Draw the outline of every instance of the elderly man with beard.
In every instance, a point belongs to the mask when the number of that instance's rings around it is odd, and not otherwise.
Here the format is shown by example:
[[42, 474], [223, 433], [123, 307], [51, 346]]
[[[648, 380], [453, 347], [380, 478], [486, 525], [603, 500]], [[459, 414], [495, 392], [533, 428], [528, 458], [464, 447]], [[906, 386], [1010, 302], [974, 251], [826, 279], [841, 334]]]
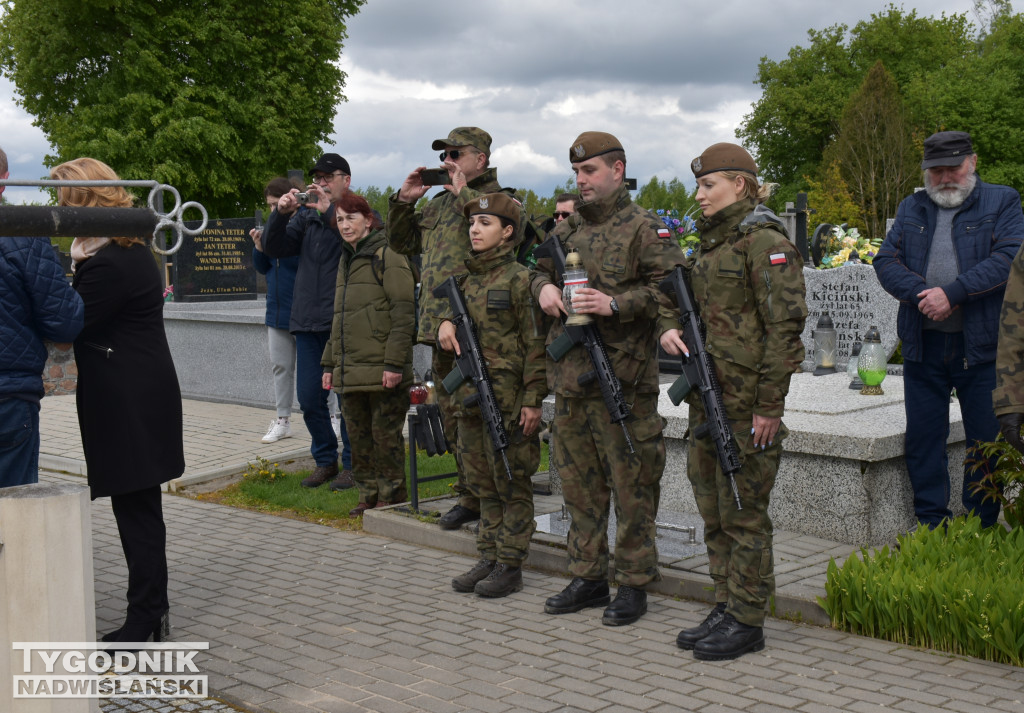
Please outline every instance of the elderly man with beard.
[[[969, 134], [958, 131], [937, 132], [925, 140], [923, 165], [925, 189], [901, 201], [895, 221], [873, 263], [882, 287], [899, 300], [898, 333], [902, 341], [907, 425], [905, 448], [907, 468], [914, 494], [915, 514], [920, 524], [933, 528], [949, 517], [950, 485], [946, 444], [949, 431], [948, 411], [951, 392], [954, 388], [962, 410], [969, 462], [978, 443], [994, 440], [1000, 429], [992, 405], [1000, 311], [1010, 267], [1024, 237], [1024, 220], [1019, 193], [1009, 187], [982, 182], [975, 172], [978, 161]], [[979, 515], [984, 526], [995, 525], [1000, 505], [971, 492], [970, 484], [979, 480], [987, 469], [965, 468], [962, 501], [965, 508]]]

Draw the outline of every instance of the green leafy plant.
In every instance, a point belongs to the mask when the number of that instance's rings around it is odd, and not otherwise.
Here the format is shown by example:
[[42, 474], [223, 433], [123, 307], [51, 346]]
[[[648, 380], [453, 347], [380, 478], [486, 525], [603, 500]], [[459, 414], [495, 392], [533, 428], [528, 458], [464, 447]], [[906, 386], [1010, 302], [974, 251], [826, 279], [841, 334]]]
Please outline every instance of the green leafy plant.
[[283, 479], [285, 474], [279, 467], [278, 463], [271, 464], [266, 458], [258, 457], [255, 463], [249, 462], [242, 477], [251, 482], [271, 482], [278, 479]]
[[925, 527], [900, 537], [898, 549], [886, 547], [872, 552], [865, 548], [851, 555], [840, 568], [832, 559], [826, 573], [826, 598], [818, 600], [837, 628], [854, 633], [1019, 666], [1024, 665], [1024, 529], [982, 528], [978, 517], [951, 520], [947, 527], [931, 530]]
[[984, 470], [988, 470], [987, 465], [991, 462], [994, 467], [969, 487], [974, 493], [983, 495], [983, 501], [996, 501], [1000, 503], [1007, 523], [1014, 528], [1024, 528], [1024, 499], [1021, 494], [1024, 490], [1024, 457], [1000, 435], [996, 441], [981, 443], [971, 454], [965, 464], [975, 473]]

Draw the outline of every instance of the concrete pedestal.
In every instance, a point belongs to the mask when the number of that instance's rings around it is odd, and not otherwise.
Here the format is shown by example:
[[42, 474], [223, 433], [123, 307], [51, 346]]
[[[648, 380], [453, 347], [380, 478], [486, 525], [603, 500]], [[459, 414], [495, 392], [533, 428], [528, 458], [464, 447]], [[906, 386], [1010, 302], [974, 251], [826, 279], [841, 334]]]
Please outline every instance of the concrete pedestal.
[[[22, 713], [99, 713], [96, 699], [53, 698], [14, 698], [13, 675], [47, 674], [38, 656], [32, 656], [31, 670], [25, 671], [21, 650], [12, 649], [13, 642], [95, 642], [96, 636], [90, 505], [87, 487], [68, 484], [35, 484], [0, 489], [0, 654], [0, 710]], [[63, 673], [58, 660], [56, 673]]]

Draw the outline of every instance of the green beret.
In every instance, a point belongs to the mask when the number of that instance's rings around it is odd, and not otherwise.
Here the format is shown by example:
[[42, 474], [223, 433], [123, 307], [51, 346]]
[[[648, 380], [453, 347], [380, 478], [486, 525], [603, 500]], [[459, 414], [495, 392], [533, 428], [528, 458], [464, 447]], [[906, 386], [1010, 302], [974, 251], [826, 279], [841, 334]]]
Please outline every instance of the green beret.
[[615, 151], [624, 151], [623, 147], [617, 138], [608, 133], [602, 132], [589, 131], [581, 134], [576, 138], [569, 150], [569, 159], [571, 163], [579, 163], [600, 155]]
[[437, 139], [432, 142], [432, 150], [442, 150], [449, 146], [461, 147], [466, 146], [474, 147], [486, 155], [490, 155], [492, 137], [485, 131], [476, 127], [459, 127], [452, 130], [447, 138]]
[[466, 217], [479, 214], [487, 214], [508, 219], [514, 226], [516, 231], [518, 231], [520, 220], [522, 204], [507, 194], [498, 192], [484, 195], [470, 201], [465, 205], [463, 212]]
[[691, 169], [696, 177], [719, 171], [742, 171], [757, 176], [757, 165], [749, 153], [741, 146], [730, 143], [718, 143], [709, 147], [698, 157], [691, 162]]

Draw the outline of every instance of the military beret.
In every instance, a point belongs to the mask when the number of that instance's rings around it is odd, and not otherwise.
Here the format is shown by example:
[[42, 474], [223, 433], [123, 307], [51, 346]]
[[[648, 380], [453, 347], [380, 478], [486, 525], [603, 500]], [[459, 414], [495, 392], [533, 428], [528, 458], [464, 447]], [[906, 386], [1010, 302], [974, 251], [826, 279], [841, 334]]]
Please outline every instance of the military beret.
[[588, 131], [579, 135], [573, 143], [569, 151], [569, 159], [571, 163], [583, 162], [594, 157], [614, 151], [624, 151], [623, 147], [617, 138], [608, 133], [602, 132]]
[[947, 167], [961, 165], [966, 158], [974, 153], [971, 138], [968, 133], [959, 131], [946, 131], [932, 134], [924, 142], [924, 155], [921, 167], [925, 169], [942, 166]]
[[457, 127], [450, 132], [447, 138], [437, 139], [432, 142], [432, 150], [442, 150], [449, 146], [461, 147], [466, 146], [474, 147], [486, 155], [490, 155], [492, 137], [485, 131], [476, 127]]
[[756, 163], [747, 151], [741, 146], [730, 143], [718, 143], [709, 147], [698, 157], [691, 162], [691, 170], [697, 178], [710, 173], [722, 171], [741, 171], [749, 173], [756, 177], [758, 171]]
[[508, 219], [514, 226], [517, 231], [519, 227], [522, 204], [507, 194], [498, 192], [483, 195], [468, 202], [462, 211], [467, 218], [472, 215], [483, 214], [492, 215]]

